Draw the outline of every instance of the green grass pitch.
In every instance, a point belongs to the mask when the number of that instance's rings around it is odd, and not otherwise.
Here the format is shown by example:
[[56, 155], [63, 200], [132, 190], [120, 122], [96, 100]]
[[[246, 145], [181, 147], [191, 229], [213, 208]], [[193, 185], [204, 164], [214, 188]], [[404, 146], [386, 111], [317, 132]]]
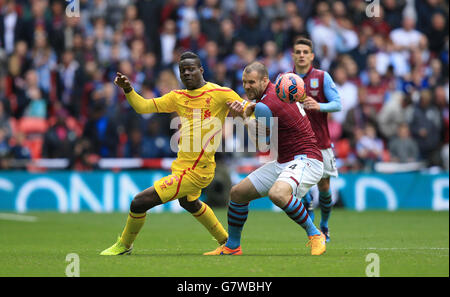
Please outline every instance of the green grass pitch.
[[[110, 276], [211, 277], [258, 277], [345, 276], [364, 277], [367, 265], [366, 256], [375, 252], [379, 258], [380, 276], [449, 276], [449, 212], [399, 211], [395, 212], [375, 211], [359, 212], [335, 209], [330, 220], [331, 241], [327, 246], [327, 253], [318, 257], [310, 256], [305, 232], [283, 213], [263, 211], [250, 211], [243, 233], [242, 245], [244, 256], [202, 256], [203, 252], [212, 250], [217, 246], [207, 231], [188, 213], [150, 213], [143, 228], [136, 241], [132, 256], [99, 256], [100, 252], [111, 245], [122, 231], [126, 218], [125, 213], [97, 214], [93, 213], [63, 214], [49, 212], [33, 212], [25, 215], [35, 217], [36, 221], [28, 222], [0, 218], [0, 276], [65, 276], [67, 253], [79, 254], [80, 276]], [[215, 209], [218, 219], [226, 226], [226, 209]], [[317, 211], [316, 226], [320, 216]]]

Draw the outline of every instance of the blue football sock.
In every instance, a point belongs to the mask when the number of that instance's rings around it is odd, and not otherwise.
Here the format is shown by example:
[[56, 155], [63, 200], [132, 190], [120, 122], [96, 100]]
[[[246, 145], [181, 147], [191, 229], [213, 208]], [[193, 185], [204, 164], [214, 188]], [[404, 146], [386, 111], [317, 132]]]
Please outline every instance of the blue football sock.
[[240, 247], [241, 233], [244, 225], [247, 219], [248, 213], [248, 207], [249, 203], [244, 204], [240, 204], [230, 201], [228, 209], [228, 239], [226, 244], [225, 244], [227, 248], [233, 249]]
[[304, 228], [308, 236], [318, 235], [322, 233], [316, 228], [316, 227], [310, 218], [302, 202], [294, 196], [292, 194], [291, 198], [284, 208], [282, 208], [291, 219]]
[[309, 190], [306, 195], [302, 198], [302, 202], [307, 208], [308, 214], [311, 220], [312, 221], [314, 222], [315, 215], [314, 214], [313, 203], [313, 199], [311, 194]]
[[312, 197], [309, 191], [308, 191], [306, 195], [302, 198], [302, 203], [312, 203], [313, 201], [312, 202]]
[[332, 201], [331, 192], [329, 189], [327, 192], [320, 192], [319, 195], [319, 203], [321, 211], [321, 216], [320, 227], [323, 227], [328, 228], [328, 221], [331, 214], [332, 205]]

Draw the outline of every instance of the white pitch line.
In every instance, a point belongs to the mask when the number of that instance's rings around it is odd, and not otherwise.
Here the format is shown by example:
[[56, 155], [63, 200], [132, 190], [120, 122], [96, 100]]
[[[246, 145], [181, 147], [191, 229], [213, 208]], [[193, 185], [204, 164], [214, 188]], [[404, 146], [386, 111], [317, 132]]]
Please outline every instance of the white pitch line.
[[0, 213], [0, 220], [20, 221], [25, 222], [35, 222], [39, 219], [37, 217], [24, 215], [9, 213]]

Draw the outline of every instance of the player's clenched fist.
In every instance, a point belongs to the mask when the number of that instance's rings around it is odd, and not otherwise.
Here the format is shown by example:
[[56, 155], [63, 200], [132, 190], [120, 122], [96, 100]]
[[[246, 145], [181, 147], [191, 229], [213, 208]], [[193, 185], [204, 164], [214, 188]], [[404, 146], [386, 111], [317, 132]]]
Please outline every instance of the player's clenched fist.
[[254, 113], [256, 105], [256, 103], [250, 102], [246, 109], [245, 108], [244, 114], [244, 118], [248, 118]]
[[228, 105], [230, 112], [230, 114], [234, 117], [243, 117], [243, 112], [244, 110], [243, 105], [241, 102], [237, 101], [232, 101], [234, 102], [227, 102], [226, 104]]
[[123, 89], [125, 93], [127, 93], [131, 91], [133, 89], [129, 80], [126, 76], [119, 72], [117, 72], [116, 77], [114, 81], [114, 84]]

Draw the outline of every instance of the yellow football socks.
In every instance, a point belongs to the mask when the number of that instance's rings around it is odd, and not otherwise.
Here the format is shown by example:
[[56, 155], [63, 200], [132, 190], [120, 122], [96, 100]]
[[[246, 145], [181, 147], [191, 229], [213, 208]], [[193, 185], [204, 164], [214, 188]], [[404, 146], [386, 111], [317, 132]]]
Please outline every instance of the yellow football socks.
[[145, 222], [146, 213], [134, 213], [130, 211], [127, 220], [126, 225], [122, 233], [121, 237], [121, 241], [125, 246], [129, 248], [135, 240], [137, 235], [141, 229]]
[[210, 233], [217, 241], [220, 244], [224, 244], [228, 238], [228, 234], [223, 227], [221, 223], [220, 223], [212, 210], [206, 203], [202, 202], [202, 206], [198, 212], [192, 214]]

